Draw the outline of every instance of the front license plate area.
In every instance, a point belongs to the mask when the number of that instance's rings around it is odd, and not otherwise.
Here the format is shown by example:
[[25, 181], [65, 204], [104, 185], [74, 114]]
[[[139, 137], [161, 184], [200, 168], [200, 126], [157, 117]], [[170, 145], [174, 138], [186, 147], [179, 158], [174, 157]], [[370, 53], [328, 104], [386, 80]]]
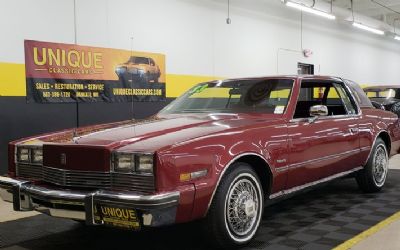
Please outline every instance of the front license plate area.
[[136, 210], [134, 209], [123, 207], [105, 204], [96, 204], [94, 207], [94, 219], [96, 223], [104, 223], [105, 225], [122, 228], [133, 230], [140, 230], [140, 223], [138, 215]]

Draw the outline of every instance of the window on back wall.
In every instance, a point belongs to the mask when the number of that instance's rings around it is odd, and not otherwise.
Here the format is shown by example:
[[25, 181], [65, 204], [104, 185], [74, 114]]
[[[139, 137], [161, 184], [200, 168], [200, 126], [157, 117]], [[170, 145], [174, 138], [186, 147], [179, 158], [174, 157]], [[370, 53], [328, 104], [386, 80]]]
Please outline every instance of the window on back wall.
[[301, 75], [313, 75], [314, 73], [314, 66], [313, 64], [309, 64], [303, 63], [298, 62], [298, 74]]

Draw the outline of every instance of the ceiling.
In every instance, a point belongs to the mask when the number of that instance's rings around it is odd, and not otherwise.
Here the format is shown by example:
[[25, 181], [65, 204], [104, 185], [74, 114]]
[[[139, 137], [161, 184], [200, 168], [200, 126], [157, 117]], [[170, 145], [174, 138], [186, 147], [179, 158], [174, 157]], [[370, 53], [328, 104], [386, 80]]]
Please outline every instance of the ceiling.
[[[396, 22], [396, 28], [400, 29], [400, 5], [400, 0], [353, 0], [354, 11], [361, 14], [387, 23], [392, 26], [396, 18], [399, 18]], [[351, 5], [350, 0], [333, 0], [333, 7], [339, 7], [349, 9], [351, 9]], [[330, 3], [330, 0], [322, 0], [323, 1]], [[321, 0], [317, 0], [317, 1], [321, 1]]]

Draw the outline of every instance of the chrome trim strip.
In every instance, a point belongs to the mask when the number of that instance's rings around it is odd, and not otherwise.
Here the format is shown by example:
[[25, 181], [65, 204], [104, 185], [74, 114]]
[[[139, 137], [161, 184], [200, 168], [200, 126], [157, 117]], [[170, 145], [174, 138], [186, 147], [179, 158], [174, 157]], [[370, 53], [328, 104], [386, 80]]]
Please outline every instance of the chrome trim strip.
[[360, 150], [363, 151], [370, 150], [371, 148], [371, 146], [363, 146], [365, 147], [361, 147]]
[[[348, 115], [335, 115], [325, 116], [321, 116], [316, 119], [316, 121], [323, 120], [329, 120], [345, 118], [356, 118], [360, 116], [360, 114], [352, 114]], [[307, 117], [305, 118], [298, 118], [292, 119], [289, 121], [290, 123], [307, 122], [309, 123], [309, 119], [312, 117]]]
[[354, 94], [350, 88], [347, 84], [345, 79], [341, 78], [339, 78], [342, 82], [346, 89], [349, 94], [350, 92], [350, 95], [352, 99], [354, 104], [356, 105], [357, 109], [357, 115], [361, 115], [362, 114], [362, 110], [354, 95]]
[[322, 161], [334, 159], [344, 155], [351, 154], [359, 153], [360, 151], [360, 149], [354, 149], [356, 150], [352, 150], [340, 153], [330, 155], [318, 158], [305, 161], [297, 163], [291, 164], [289, 165], [289, 169], [293, 168], [297, 168], [307, 164], [309, 164]]
[[[247, 153], [243, 153], [236, 156], [227, 163], [224, 167], [220, 175], [216, 185], [214, 188], [213, 192], [206, 211], [205, 214], [205, 215], [207, 214], [212, 202], [216, 192], [219, 186], [221, 180], [229, 166], [239, 158], [243, 156], [250, 155], [252, 155], [260, 157], [264, 160], [269, 167], [273, 166], [271, 165], [270, 165], [268, 161], [265, 158], [265, 157], [260, 154], [249, 152]], [[271, 174], [272, 172], [270, 168]], [[272, 186], [272, 183], [271, 184]]]
[[33, 185], [31, 184], [21, 186], [21, 192], [26, 194], [36, 196], [47, 199], [56, 200], [64, 204], [63, 199], [69, 200], [64, 203], [66, 204], [70, 204], [70, 200], [75, 200], [75, 201], [84, 202], [85, 198], [90, 195], [93, 195], [94, 199], [102, 201], [107, 198], [110, 201], [125, 202], [134, 205], [139, 205], [154, 206], [172, 204], [178, 202], [180, 194], [178, 191], [153, 195], [141, 195], [117, 192], [100, 191], [92, 192], [87, 192], [59, 190], [55, 190]]
[[156, 206], [172, 204], [179, 202], [180, 193], [178, 191], [172, 192], [153, 195], [149, 195], [145, 196], [133, 194], [116, 193], [112, 192], [100, 191], [94, 194], [94, 198], [95, 200], [99, 199], [104, 201], [104, 199], [110, 199], [110, 201], [120, 200], [124, 202], [140, 203], [140, 205], [152, 206]]
[[302, 190], [306, 188], [311, 187], [315, 185], [330, 181], [331, 180], [345, 176], [352, 173], [360, 170], [364, 168], [362, 167], [358, 167], [351, 170], [343, 172], [333, 175], [329, 176], [319, 180], [308, 183], [298, 186], [288, 189], [280, 191], [269, 196], [270, 199], [274, 199], [279, 197], [285, 195]]
[[334, 159], [341, 156], [349, 154], [358, 153], [362, 151], [359, 149], [354, 149], [356, 150], [352, 150], [336, 154], [334, 154], [326, 156], [319, 158], [317, 158], [301, 162], [287, 165], [282, 167], [276, 168], [275, 167], [275, 171], [280, 172], [294, 168], [297, 168], [307, 164], [315, 163], [316, 162]]
[[25, 183], [27, 183], [27, 181], [21, 181], [13, 179], [9, 177], [0, 176], [0, 188], [2, 184], [5, 185], [9, 186], [12, 185], [19, 185]]
[[77, 200], [81, 200], [83, 201], [85, 197], [90, 193], [88, 192], [72, 191], [61, 190], [57, 190], [49, 189], [44, 187], [36, 186], [32, 184], [28, 184], [21, 187], [21, 192], [29, 194], [35, 196], [39, 196], [43, 198], [51, 199], [56, 200], [62, 199]]

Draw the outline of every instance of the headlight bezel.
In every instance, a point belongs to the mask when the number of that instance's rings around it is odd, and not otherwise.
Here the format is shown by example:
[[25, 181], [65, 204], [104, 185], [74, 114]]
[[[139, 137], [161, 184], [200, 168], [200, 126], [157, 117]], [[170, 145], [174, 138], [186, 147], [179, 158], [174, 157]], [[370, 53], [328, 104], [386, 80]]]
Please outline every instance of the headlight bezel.
[[[15, 155], [15, 162], [18, 164], [26, 164], [39, 165], [43, 165], [43, 148], [42, 146], [32, 145], [19, 145], [21, 146], [16, 146]], [[24, 155], [26, 155], [26, 158], [22, 159], [21, 156], [21, 151], [25, 151]], [[35, 160], [38, 154], [39, 156], [40, 154], [39, 160]]]
[[[144, 174], [154, 174], [154, 155], [152, 154], [136, 154], [135, 156], [136, 164], [135, 168], [136, 172]], [[141, 163], [142, 158], [143, 159], [149, 161], [151, 162], [149, 163]], [[147, 167], [144, 167], [145, 164], [149, 164], [150, 165], [150, 169], [147, 165]], [[140, 167], [143, 166], [143, 168]]]
[[[117, 173], [133, 174], [146, 175], [154, 175], [155, 165], [155, 159], [154, 161], [155, 156], [154, 153], [138, 153], [120, 152], [116, 151], [112, 153], [111, 166], [113, 167], [111, 168], [112, 172]], [[123, 170], [119, 167], [120, 159], [123, 157], [130, 158], [131, 160], [131, 166], [129, 170], [128, 171], [124, 170]], [[144, 163], [141, 163], [141, 160], [147, 160], [151, 166], [143, 167]]]

